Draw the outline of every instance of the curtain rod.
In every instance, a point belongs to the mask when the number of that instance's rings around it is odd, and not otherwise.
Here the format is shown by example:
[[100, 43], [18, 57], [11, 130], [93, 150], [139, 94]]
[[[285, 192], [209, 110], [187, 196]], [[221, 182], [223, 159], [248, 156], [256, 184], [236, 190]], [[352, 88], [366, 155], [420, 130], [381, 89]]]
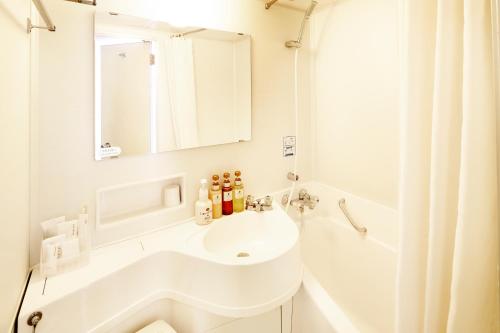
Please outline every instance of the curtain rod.
[[[44, 22], [45, 22], [46, 26], [41, 26], [33, 25], [30, 18], [27, 19], [27, 33], [31, 33], [32, 29], [45, 29], [52, 32], [56, 31], [56, 28], [47, 12], [47, 11], [41, 0], [32, 0]], [[96, 0], [65, 0], [67, 1], [79, 3], [96, 6]]]

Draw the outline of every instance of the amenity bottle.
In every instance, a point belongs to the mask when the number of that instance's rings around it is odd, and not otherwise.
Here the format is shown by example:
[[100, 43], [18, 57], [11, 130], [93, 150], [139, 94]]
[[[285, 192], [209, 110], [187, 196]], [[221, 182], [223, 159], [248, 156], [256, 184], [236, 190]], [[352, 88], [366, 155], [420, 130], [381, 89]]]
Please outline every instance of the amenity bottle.
[[216, 219], [220, 218], [222, 215], [222, 192], [219, 181], [219, 176], [217, 175], [213, 175], [212, 178], [212, 186], [209, 195], [209, 197], [212, 202], [212, 208], [213, 218]]
[[233, 191], [229, 177], [230, 177], [230, 173], [226, 172], [225, 171], [224, 176], [222, 194], [222, 211], [223, 215], [231, 215], [233, 212]]
[[209, 224], [212, 220], [212, 203], [208, 196], [208, 188], [206, 179], [201, 179], [200, 184], [199, 194], [199, 198], [195, 205], [195, 217], [196, 223], [200, 225], [204, 225]]
[[244, 186], [241, 179], [241, 172], [236, 170], [235, 175], [234, 187], [233, 196], [233, 208], [234, 212], [243, 212], [245, 208], [244, 199]]

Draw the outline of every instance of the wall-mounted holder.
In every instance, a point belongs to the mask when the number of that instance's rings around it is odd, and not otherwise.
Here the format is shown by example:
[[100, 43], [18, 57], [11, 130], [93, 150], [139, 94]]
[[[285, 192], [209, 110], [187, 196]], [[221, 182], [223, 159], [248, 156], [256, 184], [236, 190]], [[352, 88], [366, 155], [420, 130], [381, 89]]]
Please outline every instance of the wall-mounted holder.
[[[31, 33], [32, 29], [45, 29], [52, 32], [56, 32], [56, 28], [49, 16], [46, 9], [41, 0], [32, 0], [44, 22], [45, 22], [46, 26], [33, 25], [30, 18], [27, 19], [27, 33]], [[83, 4], [96, 6], [96, 0], [65, 0], [68, 1]]]
[[40, 273], [42, 277], [47, 277], [59, 274], [87, 264], [89, 261], [89, 256], [91, 247], [90, 232], [88, 225], [88, 215], [85, 206], [83, 210], [79, 215], [77, 219], [68, 220], [63, 216], [45, 221], [41, 223], [42, 233], [43, 237], [40, 248]]
[[45, 7], [41, 1], [42, 0], [32, 0], [44, 22], [45, 22], [46, 26], [41, 26], [33, 25], [31, 20], [29, 17], [27, 20], [27, 33], [31, 33], [32, 29], [47, 29], [47, 30], [52, 32], [56, 31], [56, 28], [46, 10]]

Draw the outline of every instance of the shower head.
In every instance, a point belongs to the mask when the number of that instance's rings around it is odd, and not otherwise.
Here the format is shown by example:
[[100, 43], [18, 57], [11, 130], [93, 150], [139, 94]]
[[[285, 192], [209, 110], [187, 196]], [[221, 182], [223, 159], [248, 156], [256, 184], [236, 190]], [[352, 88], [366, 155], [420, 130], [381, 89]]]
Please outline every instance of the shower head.
[[312, 13], [318, 3], [318, 1], [314, 0], [312, 0], [310, 5], [307, 9], [304, 15], [301, 25], [298, 38], [295, 40], [286, 41], [285, 46], [288, 48], [299, 48], [303, 45], [301, 43], [306, 22], [309, 20]]

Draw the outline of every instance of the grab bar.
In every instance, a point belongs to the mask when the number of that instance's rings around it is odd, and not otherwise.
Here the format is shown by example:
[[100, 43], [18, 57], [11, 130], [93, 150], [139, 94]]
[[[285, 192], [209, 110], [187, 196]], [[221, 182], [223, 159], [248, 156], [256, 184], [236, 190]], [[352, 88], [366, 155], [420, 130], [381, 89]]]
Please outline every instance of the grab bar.
[[341, 198], [338, 202], [338, 204], [343, 213], [354, 229], [360, 233], [365, 234], [367, 233], [367, 228], [363, 226], [358, 225], [352, 218], [345, 205], [346, 201], [345, 198]]

